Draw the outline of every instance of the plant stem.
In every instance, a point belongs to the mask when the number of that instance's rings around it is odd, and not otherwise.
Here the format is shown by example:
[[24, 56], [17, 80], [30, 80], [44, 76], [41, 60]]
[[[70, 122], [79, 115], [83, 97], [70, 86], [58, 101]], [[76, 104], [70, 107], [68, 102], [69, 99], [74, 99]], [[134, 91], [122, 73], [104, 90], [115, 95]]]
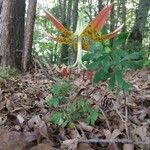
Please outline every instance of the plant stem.
[[71, 68], [77, 66], [79, 70], [80, 68], [81, 67], [82, 67], [87, 70], [87, 69], [83, 63], [82, 60], [82, 36], [79, 36], [78, 39], [78, 46], [77, 57], [75, 62], [71, 67]]

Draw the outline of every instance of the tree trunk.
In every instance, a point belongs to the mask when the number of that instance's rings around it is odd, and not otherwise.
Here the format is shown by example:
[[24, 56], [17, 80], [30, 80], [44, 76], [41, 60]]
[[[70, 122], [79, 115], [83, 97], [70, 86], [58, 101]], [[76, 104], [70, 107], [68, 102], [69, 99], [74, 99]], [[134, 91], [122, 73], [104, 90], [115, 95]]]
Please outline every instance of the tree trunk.
[[[110, 30], [111, 32], [114, 31], [115, 25], [115, 16], [114, 9], [114, 5], [113, 5], [110, 17]], [[114, 42], [113, 37], [110, 41], [110, 46], [113, 47], [113, 40]], [[111, 0], [111, 3], [114, 3], [114, 0]]]
[[[75, 32], [77, 27], [78, 19], [78, 14], [79, 0], [74, 0], [76, 1], [73, 1], [72, 15], [72, 31]], [[71, 56], [69, 61], [71, 62], [69, 63], [73, 64], [75, 61], [76, 57], [76, 53], [74, 50], [72, 51], [70, 56]]]
[[[67, 2], [66, 4], [67, 1], [65, 0], [63, 0], [63, 8], [62, 12], [63, 10], [62, 15], [62, 23], [65, 27], [69, 29], [70, 27], [71, 22], [71, 18], [72, 4], [72, 0], [68, 0], [68, 4]], [[61, 63], [63, 63], [67, 64], [68, 62], [69, 53], [68, 50], [69, 46], [67, 45], [62, 45], [61, 52]], [[67, 10], [66, 14], [64, 14], [64, 10]]]
[[3, 0], [0, 0], [0, 15], [1, 13]]
[[25, 18], [25, 4], [26, 0], [17, 0], [16, 9], [16, 48], [15, 59], [17, 68], [21, 69], [21, 64], [22, 56], [23, 48], [24, 34]]
[[127, 41], [127, 45], [126, 45], [128, 50], [132, 50], [132, 51], [136, 50], [137, 51], [141, 49], [142, 45], [143, 36], [144, 32], [145, 25], [147, 20], [148, 12], [150, 8], [150, 0], [140, 0], [139, 3], [138, 9], [137, 9], [136, 13], [136, 17], [134, 25], [129, 36]]
[[[123, 0], [121, 1], [122, 9], [122, 24], [124, 24], [123, 29], [122, 27], [122, 32], [126, 32], [126, 5], [125, 7], [127, 0]], [[122, 45], [122, 48], [125, 49], [125, 39]]]
[[102, 2], [102, 0], [98, 0], [98, 11], [100, 12], [101, 11], [103, 7]]
[[24, 72], [28, 70], [32, 63], [31, 64], [32, 60], [32, 48], [33, 34], [34, 26], [36, 11], [37, 0], [29, 0], [28, 6], [27, 17], [25, 30], [24, 39], [23, 53], [22, 58], [22, 68]]
[[5, 67], [8, 66], [14, 66], [15, 57], [15, 36], [16, 30], [15, 26], [16, 14], [16, 0], [4, 0], [2, 6], [1, 18], [0, 25], [0, 62], [1, 66]]
[[78, 8], [79, 0], [75, 0], [73, 5], [72, 14], [73, 27], [73, 31], [74, 33], [77, 27], [78, 15]]
[[66, 20], [66, 25], [69, 29], [71, 24], [72, 10], [72, 0], [69, 0], [68, 2], [68, 6]]

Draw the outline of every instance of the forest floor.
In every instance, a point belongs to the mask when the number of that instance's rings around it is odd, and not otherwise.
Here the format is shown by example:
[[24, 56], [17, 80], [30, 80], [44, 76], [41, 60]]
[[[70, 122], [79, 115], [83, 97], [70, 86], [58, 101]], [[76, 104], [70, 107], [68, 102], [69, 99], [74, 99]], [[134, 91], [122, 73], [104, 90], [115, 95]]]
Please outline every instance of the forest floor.
[[[80, 77], [75, 73], [67, 79], [74, 87], [68, 94], [67, 99], [74, 100], [79, 99], [78, 97], [86, 98], [90, 101], [93, 108], [99, 109], [101, 115], [94, 125], [89, 125], [80, 120], [74, 122], [74, 127], [60, 127], [51, 123], [50, 121], [51, 113], [58, 110], [45, 105], [45, 98], [48, 96], [52, 97], [52, 94], [48, 88], [52, 87], [55, 81], [49, 79], [43, 74], [41, 70], [37, 70], [33, 73], [20, 74], [16, 76], [1, 80], [0, 83], [0, 150], [53, 150], [57, 149], [72, 150], [122, 150], [150, 150], [150, 70], [146, 69], [139, 71], [127, 71], [124, 78], [132, 85], [132, 89], [126, 97], [122, 92], [117, 98], [114, 93], [107, 90], [107, 84], [105, 81], [95, 85], [91, 84], [91, 82]], [[51, 75], [54, 75], [56, 79], [63, 80], [56, 72]], [[125, 114], [125, 107], [124, 102], [126, 98], [128, 114]], [[113, 102], [113, 107], [108, 107], [112, 104]]]

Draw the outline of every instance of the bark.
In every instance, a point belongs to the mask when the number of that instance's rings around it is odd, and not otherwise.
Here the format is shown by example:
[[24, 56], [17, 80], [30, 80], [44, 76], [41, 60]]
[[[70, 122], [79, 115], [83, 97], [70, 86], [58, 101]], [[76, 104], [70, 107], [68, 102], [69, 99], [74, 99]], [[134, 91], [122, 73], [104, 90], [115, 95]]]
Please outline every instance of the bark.
[[0, 15], [1, 13], [3, 0], [0, 0]]
[[98, 11], [100, 12], [101, 11], [103, 7], [102, 2], [102, 0], [98, 0]]
[[72, 11], [72, 2], [74, 1], [70, 0], [68, 2], [67, 16], [66, 19], [66, 24], [67, 28], [70, 28], [71, 23]]
[[126, 48], [129, 50], [135, 51], [135, 50], [137, 51], [141, 49], [142, 45], [143, 35], [144, 33], [145, 25], [147, 21], [148, 12], [150, 8], [150, 0], [140, 0], [139, 3], [138, 9], [137, 9], [136, 13], [136, 17], [134, 25], [128, 38]]
[[121, 14], [122, 16], [121, 4], [122, 0], [120, 1], [121, 0], [117, 0], [117, 5], [116, 18], [116, 24], [114, 25], [116, 29], [117, 28], [119, 23], [120, 17], [122, 17]]
[[14, 66], [15, 50], [15, 36], [16, 30], [15, 26], [16, 14], [16, 0], [4, 0], [2, 6], [1, 18], [0, 23], [0, 59], [1, 57], [0, 62], [1, 66], [5, 67], [8, 66]]
[[122, 22], [124, 25], [122, 29], [123, 32], [126, 32], [126, 6], [125, 6], [127, 2], [127, 0], [122, 0], [121, 5], [122, 3]]
[[[63, 12], [61, 13], [62, 15], [62, 23], [68, 30], [70, 28], [71, 22], [71, 18], [72, 4], [72, 0], [68, 0], [68, 4], [67, 2], [66, 4], [67, 1], [65, 0], [63, 0], [63, 11], [62, 9]], [[69, 46], [67, 45], [62, 45], [61, 52], [61, 63], [63, 63], [67, 64], [68, 62], [69, 53], [68, 50]], [[65, 14], [64, 13], [64, 9], [65, 10], [67, 10]]]
[[21, 68], [22, 52], [23, 48], [24, 34], [25, 18], [25, 4], [26, 0], [17, 0], [16, 9], [16, 50], [15, 57], [16, 65], [20, 70]]
[[[74, 0], [76, 1], [73, 1], [72, 15], [72, 31], [75, 32], [77, 27], [78, 19], [78, 14], [79, 0]], [[73, 50], [71, 54], [70, 60], [69, 60], [71, 64], [73, 64], [76, 58], [76, 52]]]
[[73, 26], [73, 31], [74, 33], [77, 27], [78, 15], [78, 8], [79, 0], [75, 0], [73, 4], [72, 16]]
[[[115, 16], [114, 9], [114, 5], [113, 5], [110, 17], [110, 24], [111, 22], [110, 26], [110, 30], [111, 32], [114, 31], [115, 25]], [[113, 41], [115, 40], [111, 39], [110, 42], [110, 46], [113, 47]], [[114, 3], [114, 0], [111, 0], [111, 3]]]
[[36, 11], [37, 0], [29, 0], [28, 7], [27, 15], [26, 24], [24, 38], [23, 54], [22, 59], [22, 68], [24, 72], [28, 70], [31, 66], [32, 62], [31, 64], [32, 60], [32, 50], [33, 34], [34, 26]]
[[[126, 32], [126, 6], [125, 6], [127, 2], [127, 0], [123, 0], [121, 1], [122, 7], [122, 17], [121, 15], [122, 19], [122, 24], [124, 24], [123, 29], [122, 27], [122, 32]], [[125, 49], [125, 39], [122, 45], [122, 48]]]

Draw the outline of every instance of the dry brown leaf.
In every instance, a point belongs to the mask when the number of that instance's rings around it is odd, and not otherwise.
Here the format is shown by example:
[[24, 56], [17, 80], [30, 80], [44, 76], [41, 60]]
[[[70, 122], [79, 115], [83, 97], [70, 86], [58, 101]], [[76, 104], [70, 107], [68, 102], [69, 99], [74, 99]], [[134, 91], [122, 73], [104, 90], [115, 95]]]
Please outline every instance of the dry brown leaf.
[[31, 148], [28, 150], [58, 150], [60, 149], [55, 149], [55, 148], [46, 144], [38, 144], [38, 145]]
[[13, 131], [11, 132], [6, 132], [0, 135], [0, 150], [19, 150], [23, 149], [23, 148], [26, 144], [24, 141], [24, 139], [19, 132]]
[[6, 123], [7, 117], [5, 116], [0, 116], [0, 126]]
[[80, 87], [82, 86], [84, 82], [82, 78], [78, 78], [76, 79], [75, 79], [73, 83], [74, 83], [75, 86]]
[[123, 150], [134, 150], [134, 145], [132, 144], [123, 144]]
[[37, 139], [38, 138], [36, 133], [34, 132], [24, 132], [25, 141], [30, 142], [36, 141]]
[[133, 133], [137, 135], [144, 141], [146, 140], [147, 134], [147, 126], [140, 126], [136, 128], [133, 132]]
[[38, 127], [41, 125], [42, 121], [42, 120], [39, 115], [36, 115], [32, 117], [28, 122], [28, 124], [29, 128]]
[[78, 146], [77, 150], [95, 150], [88, 145], [90, 144], [84, 143], [79, 143]]
[[70, 131], [70, 137], [73, 139], [79, 139], [81, 137], [77, 129], [76, 128], [71, 130]]
[[103, 132], [104, 130], [104, 134], [106, 138], [106, 139], [110, 139], [111, 138], [111, 134], [110, 130], [105, 130], [104, 128]]
[[115, 139], [116, 138], [120, 135], [123, 134], [117, 129], [116, 129], [112, 132], [111, 137], [111, 139]]
[[61, 145], [61, 149], [64, 150], [77, 150], [78, 140], [79, 139], [74, 138], [76, 139], [72, 139], [63, 141], [63, 143]]
[[44, 121], [42, 121], [40, 125], [41, 126], [35, 127], [36, 134], [37, 133], [38, 133], [43, 137], [47, 139], [49, 139], [48, 136], [48, 132], [47, 127]]
[[113, 143], [114, 144], [110, 144], [107, 148], [106, 150], [119, 150], [119, 147], [118, 149], [117, 144]]
[[85, 131], [90, 132], [92, 132], [95, 128], [83, 122], [78, 121], [76, 125], [77, 127], [81, 128]]
[[6, 99], [6, 106], [7, 110], [11, 112], [15, 107], [14, 103], [9, 99]]

